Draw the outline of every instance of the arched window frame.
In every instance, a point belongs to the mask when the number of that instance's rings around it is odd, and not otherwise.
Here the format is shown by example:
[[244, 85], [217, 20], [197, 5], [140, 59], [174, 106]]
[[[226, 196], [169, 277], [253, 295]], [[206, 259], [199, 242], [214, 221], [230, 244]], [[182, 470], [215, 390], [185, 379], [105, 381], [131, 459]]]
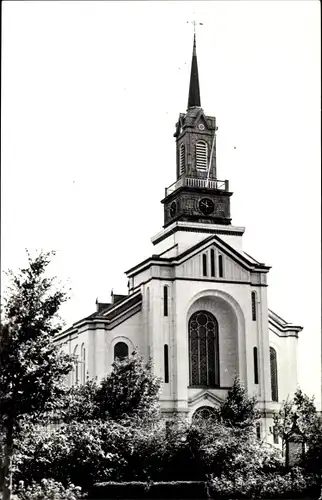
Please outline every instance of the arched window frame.
[[75, 345], [73, 352], [73, 356], [77, 359], [74, 359], [74, 365], [72, 375], [72, 384], [78, 384], [79, 380], [79, 369], [78, 350], [78, 344]]
[[169, 289], [168, 285], [165, 285], [163, 288], [163, 309], [164, 317], [166, 317], [168, 316], [169, 304]]
[[81, 383], [84, 384], [85, 384], [86, 378], [86, 353], [85, 346], [84, 342], [81, 346]]
[[179, 175], [181, 176], [185, 171], [186, 158], [185, 149], [185, 144], [183, 143], [182, 142], [179, 148]]
[[252, 312], [252, 320], [255, 321], [256, 321], [257, 317], [257, 314], [256, 293], [257, 292], [253, 291], [251, 293]]
[[169, 353], [168, 344], [165, 344], [164, 347], [164, 381], [165, 383], [169, 383]]
[[[122, 340], [119, 341], [114, 344], [114, 359], [115, 361], [117, 357], [121, 362], [124, 359], [129, 356], [129, 347], [127, 343]], [[127, 352], [121, 358], [118, 356], [116, 351], [121, 348], [123, 349]], [[125, 345], [126, 349], [125, 350], [124, 347]]]
[[207, 420], [213, 418], [215, 418], [215, 412], [213, 407], [207, 406], [202, 406], [198, 408], [197, 408], [194, 413], [192, 417], [192, 420], [196, 422], [198, 422], [200, 420]]
[[210, 251], [210, 273], [211, 277], [215, 277], [215, 252], [213, 248]]
[[208, 274], [207, 265], [207, 254], [203, 253], [205, 254], [202, 254], [202, 274], [205, 278]]
[[200, 171], [206, 171], [208, 168], [208, 146], [206, 142], [201, 140], [196, 142], [195, 149], [196, 165], [196, 169]]
[[219, 277], [224, 277], [224, 266], [223, 257], [224, 256], [220, 255], [218, 257], [218, 267]]
[[[219, 351], [218, 328], [218, 323], [215, 317], [208, 311], [200, 310], [191, 315], [188, 324], [189, 346], [189, 380], [190, 386], [220, 387], [219, 370]], [[198, 325], [197, 329], [192, 329], [192, 323], [194, 322], [198, 323], [197, 319], [199, 314], [203, 314], [207, 316], [207, 323], [212, 322], [214, 325], [213, 329], [206, 328], [205, 336], [201, 337], [201, 324]], [[212, 344], [213, 358], [210, 358], [209, 350]]]
[[253, 349], [253, 353], [254, 371], [254, 384], [258, 384], [259, 382], [258, 364], [258, 348], [255, 346]]
[[277, 402], [278, 402], [278, 372], [277, 355], [276, 351], [271, 345], [270, 348], [270, 363], [271, 385], [271, 391], [272, 401]]

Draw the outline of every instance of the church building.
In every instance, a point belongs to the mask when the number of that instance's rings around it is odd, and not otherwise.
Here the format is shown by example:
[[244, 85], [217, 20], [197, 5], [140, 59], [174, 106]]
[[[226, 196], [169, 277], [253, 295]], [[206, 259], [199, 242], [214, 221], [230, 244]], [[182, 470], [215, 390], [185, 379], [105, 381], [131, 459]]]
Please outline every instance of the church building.
[[272, 414], [288, 396], [293, 394], [297, 387], [298, 335], [302, 328], [287, 322], [267, 307], [267, 277], [270, 267], [256, 260], [243, 250], [243, 235], [246, 228], [233, 226], [230, 210], [231, 193], [228, 180], [218, 180], [216, 168], [216, 118], [205, 114], [201, 106], [195, 36], [194, 39], [187, 112], [179, 114], [174, 133], [176, 144], [175, 181], [164, 190], [164, 226], [152, 239], [154, 253], [149, 258], [138, 263], [126, 272], [128, 280], [128, 295], [112, 295], [110, 303], [96, 302], [96, 311], [60, 334], [57, 339], [69, 353], [77, 355], [78, 362], [69, 377], [70, 384], [84, 383], [87, 376], [100, 379], [110, 373], [114, 358], [124, 358], [136, 348], [147, 359], [152, 356], [155, 374], [163, 380], [160, 403], [164, 418], [169, 420], [174, 413], [191, 418], [197, 415], [206, 415], [226, 397], [236, 375], [241, 379], [249, 394], [257, 397], [262, 416], [258, 434], [269, 442], [277, 443], [278, 437], [274, 436]]

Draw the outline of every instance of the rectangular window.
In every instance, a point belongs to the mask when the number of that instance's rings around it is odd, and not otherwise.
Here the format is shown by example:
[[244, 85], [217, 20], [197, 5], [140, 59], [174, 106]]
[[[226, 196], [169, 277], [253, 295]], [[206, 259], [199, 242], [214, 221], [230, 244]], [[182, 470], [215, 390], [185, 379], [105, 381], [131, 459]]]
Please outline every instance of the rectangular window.
[[202, 256], [202, 264], [203, 272], [203, 276], [207, 276], [207, 256], [208, 255], [204, 254]]
[[279, 437], [276, 426], [274, 426], [273, 429], [273, 440], [274, 444], [279, 444]]
[[251, 293], [252, 309], [252, 320], [255, 321], [256, 321], [256, 293], [254, 292]]
[[211, 261], [210, 265], [211, 269], [210, 268], [211, 272], [211, 277], [214, 277], [215, 275], [215, 256], [214, 249], [211, 249], [210, 254]]
[[220, 255], [219, 254], [218, 261], [219, 273], [219, 277], [223, 277], [224, 276], [223, 269], [223, 257]]
[[258, 384], [258, 351], [257, 347], [254, 347], [253, 349], [254, 367], [254, 383], [257, 384]]
[[261, 430], [260, 423], [257, 423], [256, 426], [256, 433], [257, 439], [261, 439]]
[[164, 298], [163, 296], [164, 304], [164, 316], [168, 316], [168, 286], [164, 286]]
[[166, 343], [164, 346], [164, 381], [165, 383], [169, 383], [169, 370], [168, 353], [168, 346]]

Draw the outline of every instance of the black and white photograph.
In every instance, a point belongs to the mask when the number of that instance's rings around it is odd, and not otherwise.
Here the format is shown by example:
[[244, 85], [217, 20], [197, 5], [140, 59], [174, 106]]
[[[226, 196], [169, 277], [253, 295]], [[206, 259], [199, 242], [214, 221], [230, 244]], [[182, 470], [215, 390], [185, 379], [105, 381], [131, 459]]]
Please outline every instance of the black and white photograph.
[[109, 1], [105, 0], [4, 0], [1, 5], [1, 262], [0, 385], [0, 497], [4, 500], [192, 499], [235, 500], [322, 500], [321, 181], [321, 9], [318, 0]]

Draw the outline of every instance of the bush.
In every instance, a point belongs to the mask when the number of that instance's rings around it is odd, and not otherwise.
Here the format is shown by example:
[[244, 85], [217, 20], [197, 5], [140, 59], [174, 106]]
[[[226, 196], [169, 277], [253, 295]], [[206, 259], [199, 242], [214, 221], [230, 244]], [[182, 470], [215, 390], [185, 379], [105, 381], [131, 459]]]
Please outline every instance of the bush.
[[271, 473], [253, 473], [249, 472], [246, 474], [240, 471], [234, 474], [223, 474], [219, 477], [211, 477], [209, 484], [209, 489], [213, 499], [219, 496], [239, 499], [244, 498], [303, 498], [314, 495], [318, 492], [315, 481], [312, 476], [305, 476], [300, 468], [295, 468], [287, 474]]
[[66, 485], [70, 482], [86, 488], [96, 481], [109, 479], [119, 480], [125, 463], [122, 457], [123, 449], [128, 447], [131, 441], [125, 428], [113, 422], [91, 421], [83, 424], [77, 423], [62, 426], [55, 431], [50, 433], [44, 429], [29, 435], [23, 441], [15, 458], [15, 469], [14, 478], [16, 483], [22, 480], [28, 485], [33, 480], [38, 482], [44, 477], [48, 476], [48, 469], [53, 479]]
[[108, 498], [121, 499], [176, 499], [180, 498], [191, 499], [208, 499], [206, 483], [202, 481], [197, 482], [191, 481], [174, 481], [172, 482], [149, 482], [125, 482], [121, 483], [109, 482], [95, 484], [89, 496], [98, 499], [104, 499]]
[[32, 484], [25, 489], [22, 481], [17, 492], [18, 498], [21, 500], [78, 500], [85, 497], [81, 492], [81, 488], [75, 486], [71, 484], [65, 488], [62, 484], [51, 479], [43, 479], [40, 483], [32, 482]]

